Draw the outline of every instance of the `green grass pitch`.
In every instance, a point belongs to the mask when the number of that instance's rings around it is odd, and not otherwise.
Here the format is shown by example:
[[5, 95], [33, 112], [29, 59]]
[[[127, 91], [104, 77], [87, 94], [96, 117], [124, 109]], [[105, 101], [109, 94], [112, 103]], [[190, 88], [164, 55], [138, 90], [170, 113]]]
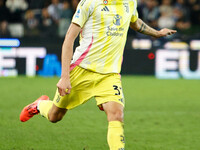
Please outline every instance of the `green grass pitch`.
[[[122, 76], [124, 94], [126, 99], [125, 118], [125, 124], [126, 150], [200, 150], [200, 80], [158, 80], [153, 77], [131, 76]], [[19, 77], [17, 78], [0, 78], [0, 150], [108, 150], [106, 137], [107, 131], [107, 123], [105, 113], [98, 110], [94, 99], [83, 105], [68, 112], [62, 121], [56, 124], [51, 123], [39, 115], [34, 117], [29, 122], [21, 123], [19, 120], [19, 115], [23, 107], [44, 94], [48, 95], [53, 98], [58, 78], [43, 78], [39, 77], [33, 78]]]

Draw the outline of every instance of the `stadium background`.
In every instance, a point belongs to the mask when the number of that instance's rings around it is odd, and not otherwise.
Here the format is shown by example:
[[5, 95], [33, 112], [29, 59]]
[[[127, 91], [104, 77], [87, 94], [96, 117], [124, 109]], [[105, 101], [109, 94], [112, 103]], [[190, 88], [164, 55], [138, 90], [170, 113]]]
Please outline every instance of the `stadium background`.
[[[197, 150], [200, 146], [198, 142], [200, 137], [198, 127], [200, 123], [199, 103], [200, 55], [200, 1], [196, 0], [178, 0], [174, 1], [166, 0], [138, 0], [138, 8], [139, 16], [148, 24], [156, 29], [160, 29], [165, 27], [175, 29], [179, 32], [175, 35], [159, 39], [155, 39], [130, 30], [128, 34], [126, 47], [124, 53], [124, 60], [122, 70], [122, 78], [127, 107], [125, 113], [125, 118], [127, 141], [127, 149], [146, 150], [170, 150], [174, 149], [179, 150]], [[56, 83], [60, 74], [60, 59], [62, 43], [66, 32], [70, 23], [71, 18], [79, 1], [75, 0], [0, 0], [0, 112], [0, 129], [1, 133], [0, 140], [0, 149], [32, 149], [36, 150], [47, 149], [97, 150], [108, 149], [106, 143], [106, 121], [105, 116], [96, 109], [94, 100], [74, 110], [60, 123], [55, 125], [51, 125], [42, 118], [38, 119], [39, 117], [25, 124], [21, 124], [18, 119], [19, 114], [24, 105], [29, 103], [34, 99], [43, 94], [47, 94], [52, 98], [54, 94]], [[75, 48], [78, 44], [78, 38], [75, 43]], [[93, 129], [97, 126], [98, 131]]]

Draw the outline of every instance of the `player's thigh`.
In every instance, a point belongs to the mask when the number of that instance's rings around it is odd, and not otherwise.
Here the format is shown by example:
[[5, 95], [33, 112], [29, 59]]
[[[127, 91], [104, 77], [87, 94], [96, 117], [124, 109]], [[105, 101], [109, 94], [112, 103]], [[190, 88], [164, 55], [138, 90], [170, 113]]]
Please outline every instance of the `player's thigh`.
[[95, 98], [97, 102], [97, 105], [100, 106], [105, 103], [112, 101], [117, 103], [123, 106], [124, 108], [125, 102], [124, 95], [123, 93], [121, 81], [121, 78], [119, 74], [110, 74], [103, 77], [98, 84], [96, 88], [95, 94]]
[[[70, 93], [71, 94], [68, 94], [64, 96], [60, 96], [59, 92], [58, 91], [57, 89], [53, 102], [56, 107], [70, 110], [71, 109], [72, 109], [88, 101], [92, 96], [91, 91], [89, 89], [85, 90], [83, 90], [87, 88], [83, 88], [82, 90], [79, 90], [79, 87], [73, 87], [73, 85]], [[81, 85], [80, 87], [82, 87]]]
[[93, 92], [91, 92], [93, 88], [93, 82], [95, 82], [91, 79], [93, 79], [91, 72], [88, 71], [79, 67], [75, 67], [70, 74], [70, 79], [72, 88], [70, 94], [68, 94], [64, 96], [60, 96], [60, 95], [57, 88], [55, 96], [53, 102], [58, 108], [71, 109], [72, 109], [84, 103], [92, 97]]

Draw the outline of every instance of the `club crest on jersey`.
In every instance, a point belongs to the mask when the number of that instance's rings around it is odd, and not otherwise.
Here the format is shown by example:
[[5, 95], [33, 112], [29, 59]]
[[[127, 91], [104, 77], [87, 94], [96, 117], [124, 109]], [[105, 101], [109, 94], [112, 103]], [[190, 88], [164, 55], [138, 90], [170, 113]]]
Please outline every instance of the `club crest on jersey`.
[[121, 16], [118, 14], [114, 16], [114, 18], [113, 22], [116, 26], [120, 26], [122, 22], [122, 16]]
[[105, 5], [108, 4], [108, 0], [103, 0], [103, 2]]

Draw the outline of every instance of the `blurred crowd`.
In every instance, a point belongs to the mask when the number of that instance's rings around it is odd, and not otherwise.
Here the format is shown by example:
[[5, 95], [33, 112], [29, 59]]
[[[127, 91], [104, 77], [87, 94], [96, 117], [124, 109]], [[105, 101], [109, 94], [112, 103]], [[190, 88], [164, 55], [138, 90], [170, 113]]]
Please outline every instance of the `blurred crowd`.
[[198, 34], [199, 37], [200, 35], [200, 0], [173, 0], [175, 1], [169, 0], [138, 0], [138, 11], [140, 16], [143, 20], [145, 22], [152, 27], [153, 27], [157, 29], [167, 28], [174, 29], [178, 30], [178, 34], [182, 34], [183, 35], [187, 34], [189, 35]]
[[11, 37], [15, 36], [19, 37], [30, 36], [38, 36], [38, 35], [46, 37], [49, 36], [58, 36], [63, 37], [65, 34], [68, 28], [72, 18], [73, 14], [74, 13], [79, 2], [79, 0], [0, 0], [0, 37], [7, 37], [11, 36]]
[[[74, 13], [79, 2], [79, 0], [0, 0], [0, 37], [15, 37], [38, 36], [38, 35], [46, 37], [49, 36], [57, 36], [64, 37], [66, 32], [68, 28], [72, 17]], [[149, 25], [157, 29], [165, 28], [177, 29], [181, 33], [185, 35], [195, 33], [200, 33], [200, 0], [142, 0], [138, 0], [138, 10], [140, 18]]]

